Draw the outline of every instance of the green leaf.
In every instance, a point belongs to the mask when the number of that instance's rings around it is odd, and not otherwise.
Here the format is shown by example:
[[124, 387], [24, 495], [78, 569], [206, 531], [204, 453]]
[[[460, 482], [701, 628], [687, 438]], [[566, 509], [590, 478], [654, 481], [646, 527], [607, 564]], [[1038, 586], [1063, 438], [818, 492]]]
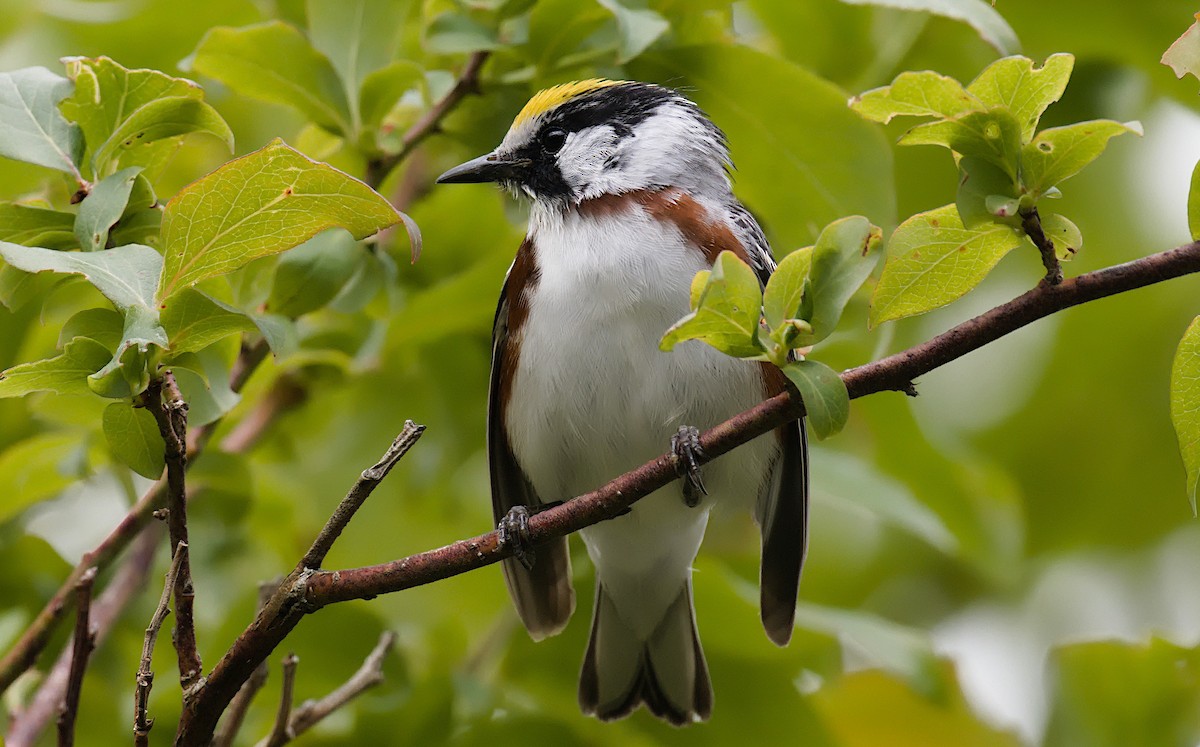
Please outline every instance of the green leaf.
[[607, 23], [611, 23], [610, 16], [598, 4], [582, 3], [578, 0], [539, 0], [530, 12], [528, 42], [517, 49], [524, 53], [538, 74], [547, 74], [582, 46], [587, 40], [595, 38], [596, 32]]
[[960, 179], [956, 197], [956, 205], [959, 216], [966, 227], [972, 229], [986, 226], [997, 221], [1014, 223], [1019, 222], [1019, 191], [1012, 177], [999, 167], [985, 160], [970, 155], [959, 159]]
[[341, 81], [329, 58], [317, 51], [297, 29], [279, 20], [240, 28], [217, 27], [209, 30], [199, 43], [192, 60], [193, 69], [224, 83], [237, 92], [256, 99], [292, 107], [324, 127], [346, 134], [352, 133], [350, 107]]
[[324, 306], [334, 298], [362, 263], [363, 253], [349, 234], [340, 228], [323, 232], [285, 253], [277, 266], [271, 293], [265, 308], [274, 313], [294, 318]]
[[[802, 318], [802, 302], [812, 263], [814, 247], [806, 247], [791, 252], [780, 262], [770, 278], [763, 292], [763, 305], [764, 317], [769, 327], [773, 330], [781, 327], [789, 319]], [[698, 304], [698, 292], [702, 292], [703, 286], [697, 287], [695, 280], [692, 287], [692, 307]], [[696, 276], [697, 282], [705, 273], [701, 273]]]
[[1193, 241], [1200, 240], [1200, 161], [1198, 161], [1193, 171], [1191, 179], [1187, 205], [1188, 211], [1188, 222], [1190, 234]]
[[731, 252], [723, 251], [717, 258], [700, 299], [698, 307], [666, 331], [659, 344], [660, 349], [668, 351], [681, 342], [694, 339], [701, 340], [729, 355], [737, 357], [753, 357], [763, 354], [757, 340], [762, 299], [758, 278], [750, 267]]
[[38, 207], [8, 202], [0, 202], [0, 240], [18, 244], [54, 249], [70, 249], [78, 246], [73, 230], [76, 215]]
[[109, 350], [114, 349], [118, 346], [123, 336], [124, 326], [124, 318], [120, 313], [109, 308], [95, 307], [78, 311], [64, 324], [59, 334], [58, 347], [62, 348], [76, 338], [89, 338], [99, 343]]
[[249, 316], [224, 304], [219, 304], [196, 289], [186, 289], [170, 297], [161, 306], [161, 324], [166, 331], [172, 356], [200, 350], [229, 335], [256, 331], [257, 327]]
[[91, 191], [81, 203], [74, 227], [75, 235], [84, 251], [94, 252], [105, 248], [109, 237], [109, 231], [125, 212], [137, 177], [142, 169], [136, 166], [124, 169], [105, 178], [94, 185]]
[[0, 454], [0, 485], [5, 485], [4, 498], [0, 502], [0, 521], [6, 521], [27, 507], [55, 495], [78, 480], [78, 476], [65, 469], [64, 465], [80, 447], [80, 435], [76, 432], [50, 432], [36, 435], [5, 448]]
[[195, 353], [195, 360], [203, 369], [202, 375], [186, 368], [174, 368], [174, 374], [182, 394], [189, 406], [188, 419], [190, 427], [198, 427], [215, 421], [236, 406], [241, 397], [229, 388], [230, 368], [221, 350], [222, 344], [216, 344]]
[[975, 30], [982, 39], [1002, 54], [1014, 54], [1020, 50], [1020, 43], [1014, 31], [1004, 19], [987, 0], [842, 0], [851, 5], [872, 5], [910, 11], [922, 11], [964, 22]]
[[868, 91], [850, 100], [850, 107], [866, 119], [887, 124], [894, 116], [910, 116], [950, 118], [972, 111], [978, 111], [986, 108], [980, 100], [970, 93], [955, 79], [930, 71], [915, 72], [907, 71], [897, 76], [891, 85]]
[[276, 359], [284, 359], [296, 352], [299, 342], [295, 322], [287, 317], [271, 314], [253, 315], [251, 319], [262, 335]]
[[84, 141], [79, 128], [65, 119], [58, 109], [58, 103], [73, 91], [72, 82], [41, 67], [32, 67], [0, 74], [0, 156], [43, 166], [62, 171], [82, 180], [78, 166], [82, 160]]
[[364, 78], [359, 98], [360, 115], [363, 127], [367, 129], [376, 129], [405, 93], [414, 89], [425, 90], [425, 77], [423, 68], [414, 62], [404, 61], [396, 61], [386, 66], [372, 72]]
[[1007, 107], [1022, 126], [1022, 141], [1027, 142], [1032, 138], [1039, 120], [1046, 108], [1061, 97], [1071, 75], [1074, 63], [1074, 55], [1060, 53], [1049, 57], [1041, 68], [1034, 69], [1032, 59], [1020, 56], [1007, 57], [990, 64], [966, 89], [989, 107]]
[[804, 403], [808, 421], [813, 433], [818, 440], [829, 438], [842, 430], [849, 417], [849, 396], [846, 388], [836, 371], [821, 363], [811, 360], [801, 360], [788, 363], [780, 368], [798, 390]]
[[147, 479], [157, 479], [162, 476], [165, 463], [165, 445], [153, 414], [144, 408], [135, 408], [128, 402], [114, 402], [105, 408], [102, 419], [102, 427], [112, 455], [120, 462]]
[[153, 309], [155, 284], [162, 267], [162, 257], [152, 248], [140, 245], [128, 245], [101, 252], [81, 253], [55, 251], [0, 242], [0, 257], [14, 267], [27, 272], [50, 272], [82, 275], [121, 310], [125, 311], [133, 307]]
[[62, 394], [85, 394], [89, 392], [86, 378], [107, 364], [112, 356], [109, 350], [98, 342], [87, 338], [77, 338], [65, 346], [62, 354], [53, 358], [17, 365], [0, 374], [0, 397], [19, 397], [33, 392], [46, 391]]
[[1200, 18], [1179, 37], [1175, 40], [1163, 55], [1161, 59], [1162, 64], [1169, 66], [1179, 79], [1190, 73], [1193, 77], [1200, 79]]
[[1010, 225], [994, 224], [975, 229], [965, 229], [953, 205], [916, 215], [902, 223], [894, 232], [888, 247], [884, 269], [872, 298], [870, 321], [872, 327], [883, 322], [923, 313], [956, 300], [980, 282], [1002, 257], [1022, 242], [1022, 234]]
[[617, 64], [623, 64], [637, 57], [666, 32], [670, 26], [669, 22], [658, 13], [646, 8], [628, 8], [618, 0], [595, 0], [613, 15], [617, 22], [619, 37]]
[[472, 53], [478, 51], [501, 49], [502, 45], [495, 31], [468, 17], [456, 13], [448, 12], [435, 17], [426, 29], [425, 46], [432, 52], [446, 55]]
[[111, 136], [96, 152], [94, 158], [99, 169], [104, 164], [121, 162], [123, 152], [156, 141], [194, 133], [203, 133], [211, 135], [222, 141], [232, 153], [233, 147], [233, 134], [221, 116], [207, 102], [185, 97], [170, 97], [155, 100], [136, 110], [113, 132]]
[[160, 323], [157, 309], [138, 306], [132, 306], [125, 310], [122, 338], [108, 364], [88, 377], [88, 386], [95, 393], [108, 398], [126, 398], [138, 395], [148, 386], [150, 379], [155, 373], [163, 351], [168, 347], [168, 337]]
[[277, 139], [260, 150], [230, 162], [180, 191], [166, 206], [161, 233], [165, 256], [158, 296], [163, 299], [203, 279], [228, 273], [258, 258], [288, 250], [327, 228], [342, 227], [359, 240], [401, 220], [394, 207], [368, 186], [326, 164], [314, 162]]
[[145, 143], [197, 131], [208, 131], [232, 146], [232, 133], [217, 113], [202, 102], [203, 91], [195, 82], [186, 79], [172, 77], [156, 70], [129, 70], [105, 56], [94, 59], [75, 57], [64, 59], [68, 75], [75, 83], [75, 91], [61, 105], [63, 113], [82, 128], [89, 151], [92, 170], [97, 178], [107, 176], [122, 165], [147, 165], [126, 157], [122, 147], [127, 141]]
[[1049, 189], [1077, 173], [1102, 154], [1111, 138], [1127, 132], [1142, 135], [1141, 123], [1135, 122], [1122, 123], [1110, 120], [1092, 120], [1066, 126], [1042, 130], [1022, 151], [1021, 157], [1022, 169], [1021, 177], [1026, 190], [1036, 196], [1042, 195]]
[[390, 62], [396, 50], [405, 19], [409, 14], [409, 3], [392, 0], [308, 0], [306, 4], [309, 38], [313, 46], [328, 58], [341, 79], [356, 130], [360, 121], [359, 93], [367, 76]]
[[1017, 178], [1022, 150], [1021, 127], [1017, 120], [1006, 108], [994, 108], [986, 111], [972, 111], [954, 118], [917, 126], [903, 135], [898, 142], [903, 145], [915, 145], [928, 144], [944, 146], [963, 156], [975, 156], [1000, 168], [1014, 180]]
[[1186, 330], [1176, 352], [1172, 367], [1170, 389], [1170, 410], [1187, 476], [1187, 493], [1194, 516], [1197, 510], [1197, 487], [1200, 482], [1200, 317], [1196, 317]]
[[853, 216], [833, 222], [823, 230], [814, 247], [804, 302], [806, 319], [812, 327], [811, 335], [801, 334], [796, 341], [799, 345], [811, 345], [827, 337], [834, 331], [849, 300], [872, 272], [880, 256], [878, 250], [882, 236], [882, 231], [862, 216]]
[[143, 244], [154, 246], [159, 244], [163, 212], [161, 208], [155, 208], [135, 210], [126, 213], [110, 231], [109, 243], [119, 246], [131, 244]]
[[1051, 239], [1054, 245], [1057, 257], [1062, 261], [1071, 261], [1082, 247], [1083, 240], [1080, 230], [1072, 221], [1059, 214], [1045, 214], [1040, 216], [1040, 220], [1044, 234]]
[[62, 282], [63, 277], [47, 274], [31, 274], [6, 264], [0, 263], [0, 301], [9, 311], [17, 311], [36, 300], [44, 302], [55, 286]]

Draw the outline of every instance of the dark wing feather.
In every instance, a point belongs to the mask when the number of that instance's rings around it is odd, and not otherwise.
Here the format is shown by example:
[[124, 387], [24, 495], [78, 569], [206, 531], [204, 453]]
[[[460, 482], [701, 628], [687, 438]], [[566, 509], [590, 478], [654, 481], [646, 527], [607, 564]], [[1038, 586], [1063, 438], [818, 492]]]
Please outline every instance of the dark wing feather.
[[[802, 419], [777, 429], [776, 434], [781, 446], [781, 455], [757, 503], [756, 518], [761, 530], [762, 552], [760, 575], [760, 609], [762, 622], [769, 638], [778, 645], [787, 645], [792, 634], [800, 574], [807, 549], [809, 479], [806, 422]], [[730, 205], [730, 218], [736, 234], [744, 246], [761, 283], [765, 285], [776, 266], [764, 234], [751, 213], [739, 204]], [[768, 396], [776, 395], [787, 386], [785, 377], [770, 364], [763, 364]]]
[[[502, 560], [502, 567], [509, 591], [519, 616], [533, 639], [538, 640], [558, 633], [564, 628], [574, 609], [575, 603], [566, 538], [559, 538], [536, 548], [533, 569], [527, 569], [513, 558]], [[492, 366], [489, 391], [487, 443], [494, 519], [498, 522], [515, 506], [522, 505], [534, 510], [542, 504], [512, 452], [499, 406], [501, 376], [506, 367], [515, 365], [515, 361], [507, 360], [506, 352], [508, 348], [509, 278], [506, 280], [494, 321]]]

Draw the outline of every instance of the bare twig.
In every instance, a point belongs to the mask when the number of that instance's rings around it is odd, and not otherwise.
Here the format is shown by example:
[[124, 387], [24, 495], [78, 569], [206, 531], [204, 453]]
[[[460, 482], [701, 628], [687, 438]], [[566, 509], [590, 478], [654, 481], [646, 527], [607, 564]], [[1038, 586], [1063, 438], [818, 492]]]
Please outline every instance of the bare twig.
[[92, 590], [97, 573], [96, 567], [92, 567], [85, 572], [76, 586], [76, 626], [73, 640], [71, 661], [65, 694], [58, 718], [58, 747], [71, 747], [74, 743], [74, 729], [82, 686], [82, 681], [95, 640], [90, 618]]
[[1032, 207], [1019, 213], [1022, 220], [1022, 228], [1039, 250], [1046, 273], [1043, 280], [1044, 284], [1057, 285], [1063, 282], [1064, 274], [1056, 253], [1053, 241], [1045, 235], [1037, 208]]
[[320, 700], [314, 701], [306, 701], [293, 713], [289, 726], [289, 731], [293, 739], [311, 728], [335, 711], [343, 707], [363, 692], [383, 681], [382, 665], [387, 655], [395, 644], [396, 634], [387, 630], [381, 636], [376, 646], [366, 658], [358, 670], [341, 686]]
[[[418, 586], [492, 564], [511, 555], [511, 548], [499, 544], [496, 531], [444, 547], [380, 565], [337, 571], [316, 571], [300, 566], [291, 573], [272, 598], [221, 659], [182, 717], [176, 745], [206, 745], [217, 719], [249, 674], [290, 632], [306, 614], [328, 604], [351, 599], [363, 599]], [[882, 391], [909, 392], [914, 379], [1034, 321], [1069, 307], [1200, 271], [1200, 241], [1179, 248], [1073, 278], [1058, 285], [1042, 284], [1012, 301], [961, 324], [923, 344], [869, 364], [845, 371], [840, 375], [853, 399]], [[641, 498], [679, 478], [670, 456], [664, 454], [595, 490], [532, 516], [529, 522], [530, 542], [539, 544], [617, 515]], [[801, 400], [785, 391], [701, 434], [702, 464], [805, 414]]]
[[[103, 641], [132, 597], [144, 587], [152, 566], [155, 552], [159, 547], [162, 539], [161, 529], [156, 525], [141, 535], [131, 551], [129, 562], [123, 564], [104, 590], [91, 605], [90, 616], [97, 646]], [[30, 747], [53, 718], [65, 696], [74, 652], [69, 647], [63, 651], [29, 703], [10, 723], [6, 743], [7, 747]]]
[[176, 546], [172, 562], [165, 579], [164, 587], [157, 606], [145, 631], [143, 650], [139, 668], [136, 675], [134, 735], [136, 746], [145, 747], [149, 745], [149, 733], [154, 720], [149, 718], [147, 708], [154, 677], [152, 666], [153, 651], [160, 630], [169, 611], [169, 605], [179, 572], [189, 551], [186, 543], [181, 543]]
[[318, 569], [334, 543], [364, 502], [395, 465], [411, 448], [424, 432], [426, 426], [416, 424], [409, 419], [381, 459], [372, 467], [362, 472], [359, 479], [339, 504], [301, 561], [303, 568]]
[[[267, 663], [264, 659], [241, 688], [226, 711], [221, 721], [221, 725], [214, 737], [212, 747], [232, 747], [247, 712], [256, 695], [266, 683], [269, 673]], [[259, 611], [264, 606], [278, 587], [281, 579], [259, 583]]]
[[282, 678], [281, 699], [274, 726], [270, 735], [257, 743], [256, 747], [279, 747], [290, 741], [295, 735], [291, 733], [290, 726], [291, 716], [294, 699], [294, 686], [297, 666], [299, 660], [294, 653], [290, 653], [282, 660]]
[[416, 122], [403, 135], [400, 149], [397, 153], [370, 160], [367, 165], [365, 181], [374, 188], [378, 188], [396, 166], [404, 160], [424, 139], [438, 130], [441, 122], [468, 94], [478, 92], [479, 74], [490, 54], [487, 50], [474, 53], [469, 59], [450, 90], [438, 101]]

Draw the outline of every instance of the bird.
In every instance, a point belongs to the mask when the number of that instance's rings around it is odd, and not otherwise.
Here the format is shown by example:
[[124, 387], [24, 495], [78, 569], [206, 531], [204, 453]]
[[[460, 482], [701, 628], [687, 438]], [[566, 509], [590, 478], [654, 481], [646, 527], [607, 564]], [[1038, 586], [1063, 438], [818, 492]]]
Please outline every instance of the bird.
[[[699, 341], [684, 342], [668, 353], [658, 349], [663, 332], [689, 312], [692, 278], [728, 250], [750, 265], [764, 285], [776, 265], [757, 219], [733, 196], [728, 138], [697, 105], [677, 90], [646, 82], [592, 79], [566, 83], [537, 92], [519, 112], [498, 148], [441, 174], [438, 183], [495, 183], [529, 203], [528, 229], [504, 281], [494, 321], [487, 436], [493, 512], [503, 537], [517, 542], [529, 515], [593, 489], [672, 448], [683, 478], [638, 501], [624, 514], [580, 531], [596, 573], [594, 608], [578, 691], [581, 710], [602, 720], [622, 719], [643, 704], [653, 715], [679, 727], [710, 718], [714, 694], [693, 608], [692, 569], [714, 504], [752, 511], [761, 529], [760, 608], [766, 635], [781, 647], [790, 641], [808, 530], [808, 453], [804, 420], [788, 424], [698, 468], [699, 433], [787, 388], [786, 379], [773, 364], [732, 358]], [[503, 574], [518, 614], [534, 641], [563, 631], [576, 606], [567, 541], [561, 538], [503, 560]]]

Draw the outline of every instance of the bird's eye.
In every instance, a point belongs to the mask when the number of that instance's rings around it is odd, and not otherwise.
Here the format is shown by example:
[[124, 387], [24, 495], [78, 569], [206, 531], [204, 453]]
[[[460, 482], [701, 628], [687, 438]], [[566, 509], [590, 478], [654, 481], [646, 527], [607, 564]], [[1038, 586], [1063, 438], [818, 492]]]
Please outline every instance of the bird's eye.
[[541, 145], [543, 150], [549, 154], [556, 154], [561, 150], [565, 143], [567, 138], [567, 134], [564, 130], [555, 128], [544, 133], [541, 139]]

